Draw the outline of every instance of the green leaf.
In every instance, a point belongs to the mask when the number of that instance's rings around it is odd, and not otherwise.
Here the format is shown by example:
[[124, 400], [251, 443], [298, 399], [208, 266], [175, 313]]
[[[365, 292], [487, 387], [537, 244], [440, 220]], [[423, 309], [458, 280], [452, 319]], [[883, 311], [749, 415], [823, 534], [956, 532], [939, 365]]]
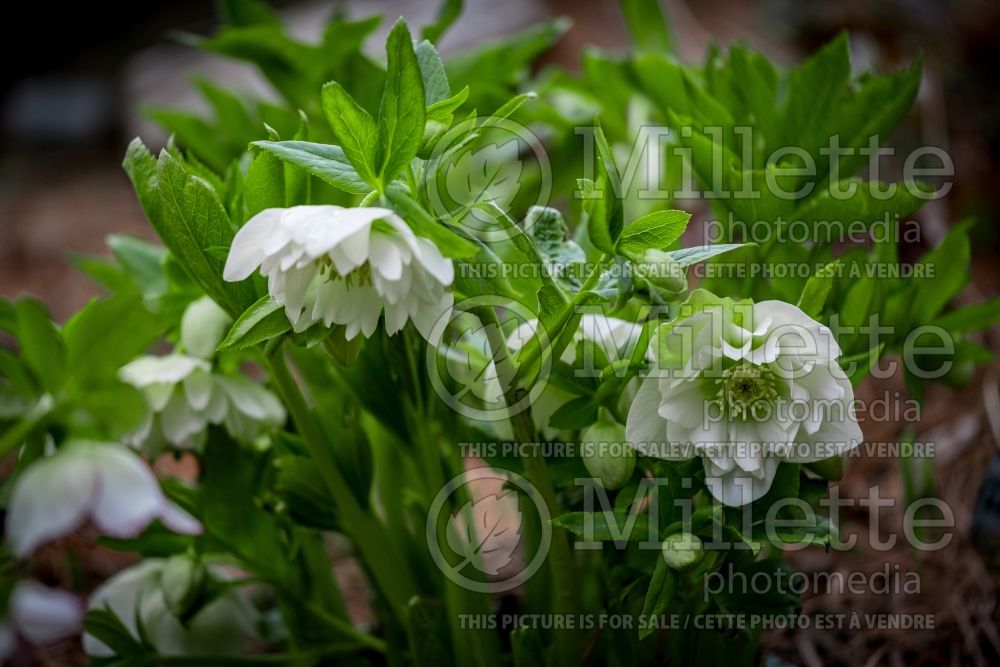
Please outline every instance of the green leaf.
[[116, 234], [108, 237], [107, 243], [117, 261], [126, 271], [139, 288], [145, 298], [150, 299], [159, 297], [167, 291], [168, 285], [164, 267], [167, 255], [165, 248], [130, 235]]
[[385, 195], [400, 215], [414, 231], [417, 235], [425, 237], [432, 241], [445, 256], [456, 258], [466, 258], [475, 255], [479, 249], [477, 245], [471, 241], [464, 238], [444, 225], [438, 222], [401, 186], [394, 184], [386, 188]]
[[426, 100], [420, 67], [406, 23], [401, 19], [396, 22], [388, 37], [387, 46], [388, 65], [386, 82], [380, 107], [378, 128], [382, 151], [382, 163], [380, 169], [380, 181], [387, 184], [406, 167], [419, 150], [424, 131]]
[[669, 255], [683, 267], [704, 261], [721, 254], [729, 252], [743, 247], [757, 245], [753, 243], [738, 243], [734, 244], [722, 244], [690, 247], [670, 252]]
[[673, 43], [659, 0], [620, 0], [620, 6], [633, 43], [637, 49], [658, 52], [673, 52]]
[[[645, 542], [655, 537], [648, 521], [648, 515], [640, 513], [631, 514], [623, 511], [601, 511], [597, 512], [569, 512], [553, 519], [551, 524], [565, 529], [577, 536], [598, 541], [626, 540], [632, 542]], [[634, 518], [634, 524], [630, 528], [629, 524]]]
[[827, 145], [836, 116], [840, 109], [839, 103], [848, 85], [851, 69], [847, 32], [842, 32], [833, 40], [793, 70], [789, 76], [787, 97], [782, 111], [781, 136], [774, 141], [774, 146], [798, 146], [806, 150], [810, 155], [819, 156], [819, 148]]
[[437, 42], [441, 37], [460, 15], [462, 10], [463, 4], [462, 0], [443, 0], [438, 10], [434, 21], [423, 28], [421, 35], [423, 39], [432, 42]]
[[659, 624], [653, 619], [664, 614], [673, 598], [676, 588], [676, 572], [667, 566], [666, 561], [661, 557], [657, 557], [656, 565], [646, 595], [641, 616], [639, 636], [642, 640], [654, 632]]
[[834, 261], [824, 266], [808, 279], [803, 289], [797, 305], [804, 313], [815, 319], [820, 315], [836, 278], [839, 261]]
[[437, 51], [431, 42], [425, 39], [417, 45], [415, 50], [422, 78], [427, 106], [431, 106], [439, 102], [446, 100], [451, 97], [451, 93], [444, 65]]
[[285, 333], [292, 327], [285, 313], [283, 307], [268, 296], [264, 296], [239, 316], [222, 342], [218, 346], [218, 351], [228, 351], [246, 349]]
[[925, 275], [933, 275], [932, 279], [922, 279], [910, 306], [910, 322], [914, 325], [930, 323], [949, 301], [959, 293], [969, 279], [968, 269], [971, 257], [968, 230], [974, 221], [970, 219], [952, 228], [938, 246], [923, 256], [918, 263]]
[[122, 165], [133, 185], [144, 213], [162, 239], [162, 211], [160, 197], [158, 190], [157, 161], [139, 138], [135, 138], [130, 142]]
[[678, 210], [668, 210], [649, 213], [626, 226], [617, 244], [619, 254], [635, 254], [640, 255], [648, 249], [665, 250], [683, 235], [691, 216], [689, 212]]
[[1000, 322], [1000, 296], [989, 301], [954, 310], [939, 317], [934, 324], [954, 334], [972, 333], [985, 330]]
[[[831, 232], [823, 232], [825, 223], [832, 223], [843, 226], [849, 231], [851, 223], [860, 222], [869, 227], [888, 220], [890, 224], [913, 213], [927, 201], [927, 186], [917, 182], [895, 183], [888, 185], [878, 182], [865, 182], [855, 178], [843, 180], [812, 196], [792, 215], [792, 219], [804, 222], [814, 230], [813, 241], [817, 243], [830, 243]], [[888, 188], [893, 189], [890, 197], [875, 192], [888, 192]], [[849, 197], [839, 193], [850, 193]]]
[[63, 383], [66, 373], [66, 352], [60, 335], [52, 321], [46, 308], [41, 302], [30, 298], [21, 298], [13, 304], [17, 319], [17, 338], [22, 356], [40, 382], [43, 389], [50, 392], [56, 391]]
[[588, 195], [589, 212], [587, 226], [589, 238], [595, 247], [609, 254], [615, 254], [615, 244], [622, 230], [623, 222], [623, 207], [619, 196], [621, 180], [615, 165], [613, 154], [602, 129], [599, 125], [594, 128], [594, 135], [598, 157], [598, 177], [592, 191]]
[[557, 429], [580, 429], [596, 422], [598, 417], [598, 406], [594, 404], [590, 396], [583, 396], [572, 399], [564, 404], [552, 414], [548, 421], [548, 426]]
[[253, 145], [288, 163], [292, 164], [321, 179], [345, 192], [356, 194], [366, 194], [373, 189], [357, 172], [341, 147], [304, 141], [256, 141]]
[[118, 369], [150, 347], [162, 333], [163, 327], [160, 321], [150, 313], [133, 294], [119, 293], [109, 298], [92, 301], [74, 315], [64, 326], [63, 332], [67, 353], [68, 366], [77, 381], [116, 375]]
[[[147, 651], [142, 644], [138, 641], [115, 614], [109, 609], [97, 609], [89, 610], [83, 620], [84, 630], [111, 650], [113, 654], [122, 660], [121, 665], [140, 665], [145, 663], [140, 657]], [[127, 662], [128, 657], [137, 661], [132, 663]]]
[[235, 317], [258, 298], [249, 279], [239, 283], [225, 283], [221, 277], [225, 260], [208, 251], [212, 247], [229, 248], [234, 234], [232, 225], [216, 193], [204, 180], [189, 174], [179, 159], [163, 151], [158, 162], [157, 181], [162, 207], [160, 231], [162, 240], [205, 292]]
[[285, 202], [285, 188], [284, 165], [276, 156], [268, 152], [258, 152], [249, 163], [243, 187], [244, 212], [247, 219], [266, 209], [283, 207]]
[[340, 142], [343, 154], [363, 181], [373, 187], [378, 187], [379, 178], [376, 174], [379, 148], [379, 129], [371, 115], [364, 109], [336, 82], [330, 82], [322, 88], [322, 104], [324, 113], [337, 138]]

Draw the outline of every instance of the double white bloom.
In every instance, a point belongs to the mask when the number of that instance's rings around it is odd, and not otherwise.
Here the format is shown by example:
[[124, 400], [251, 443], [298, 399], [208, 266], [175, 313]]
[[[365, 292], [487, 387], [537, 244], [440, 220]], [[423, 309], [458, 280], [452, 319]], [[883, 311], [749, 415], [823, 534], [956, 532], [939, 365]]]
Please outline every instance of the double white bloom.
[[840, 351], [829, 329], [808, 317], [799, 308], [777, 300], [753, 304], [717, 299], [690, 317], [662, 326], [653, 344], [656, 368], [642, 383], [627, 417], [627, 437], [634, 447], [645, 455], [677, 460], [702, 456], [708, 488], [716, 498], [729, 505], [744, 505], [757, 499], [769, 490], [780, 461], [812, 462], [840, 454], [858, 445], [863, 437], [854, 412], [852, 386], [837, 362]]
[[301, 332], [320, 320], [327, 326], [344, 324], [348, 341], [360, 334], [368, 338], [375, 332], [381, 313], [385, 314], [385, 328], [390, 335], [400, 331], [409, 319], [428, 340], [436, 320], [450, 313], [454, 298], [447, 288], [454, 280], [454, 266], [430, 240], [416, 236], [403, 220], [390, 210], [372, 207], [348, 208], [326, 205], [264, 210], [249, 220], [236, 234], [223, 272], [227, 281], [243, 281], [258, 269], [268, 280], [268, 292], [283, 307], [296, 332]]
[[25, 557], [41, 545], [67, 535], [89, 521], [104, 535], [123, 538], [139, 535], [155, 518], [177, 533], [196, 534], [201, 533], [201, 524], [165, 497], [153, 472], [135, 453], [118, 444], [77, 441], [63, 445], [54, 455], [32, 463], [17, 479], [12, 490], [6, 521], [7, 538], [15, 555]]

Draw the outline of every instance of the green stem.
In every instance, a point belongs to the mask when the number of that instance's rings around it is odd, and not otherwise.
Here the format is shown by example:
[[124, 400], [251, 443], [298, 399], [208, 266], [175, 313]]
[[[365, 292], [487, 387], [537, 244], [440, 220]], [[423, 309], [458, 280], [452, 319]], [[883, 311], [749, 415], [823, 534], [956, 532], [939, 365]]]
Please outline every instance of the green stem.
[[313, 602], [307, 602], [306, 607], [311, 613], [335, 631], [355, 641], [359, 644], [383, 654], [387, 651], [385, 641], [359, 630], [349, 623], [331, 614]]
[[[552, 345], [561, 335], [563, 329], [572, 317], [575, 311], [581, 304], [599, 280], [602, 266], [609, 260], [610, 255], [604, 254], [598, 262], [591, 273], [570, 302], [565, 305], [546, 332]], [[523, 370], [532, 368], [535, 363], [547, 350], [543, 349], [537, 337], [532, 337], [522, 350], [518, 357], [518, 363], [510, 386], [515, 387], [522, 378]]]
[[[555, 613], [574, 618], [579, 612], [578, 587], [575, 571], [575, 563], [570, 549], [568, 532], [554, 526], [548, 558], [554, 587], [553, 606]], [[513, 382], [506, 384], [505, 379], [516, 375], [503, 335], [501, 325], [492, 308], [482, 307], [475, 310], [485, 329], [501, 385], [505, 387], [505, 399], [509, 407], [515, 405], [523, 398], [524, 390], [516, 387]], [[521, 458], [527, 478], [539, 491], [552, 517], [559, 516], [561, 512], [553, 484], [542, 453], [534, 448], [529, 448], [530, 454]], [[577, 665], [581, 662], [576, 630], [557, 630], [554, 634], [560, 665]], [[537, 441], [530, 407], [510, 417], [515, 441], [519, 443], [531, 443]]]
[[282, 348], [268, 358], [271, 374], [286, 405], [341, 514], [343, 527], [356, 544], [366, 565], [370, 568], [378, 586], [400, 618], [405, 618], [408, 601], [417, 592], [412, 577], [404, 560], [395, 557], [387, 551], [388, 539], [380, 522], [362, 509], [337, 465], [330, 447], [287, 366]]

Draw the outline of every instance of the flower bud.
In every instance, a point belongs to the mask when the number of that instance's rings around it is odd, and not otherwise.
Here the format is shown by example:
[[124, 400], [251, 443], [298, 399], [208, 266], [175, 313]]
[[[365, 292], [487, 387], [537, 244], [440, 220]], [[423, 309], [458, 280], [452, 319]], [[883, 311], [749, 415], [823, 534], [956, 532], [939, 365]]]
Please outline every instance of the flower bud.
[[678, 570], [688, 569], [697, 563], [703, 556], [703, 545], [701, 539], [690, 533], [683, 532], [670, 535], [665, 538], [662, 545], [662, 555], [667, 565], [673, 569]]
[[649, 286], [650, 291], [654, 291], [665, 301], [675, 301], [680, 299], [687, 293], [688, 287], [686, 275], [682, 266], [667, 253], [656, 249], [648, 249], [640, 256], [631, 257], [634, 264], [636, 277]]
[[583, 461], [588, 471], [605, 489], [612, 490], [620, 488], [631, 478], [636, 462], [636, 455], [630, 444], [626, 441], [625, 428], [614, 420], [605, 408], [601, 408], [598, 421], [586, 429], [581, 436], [581, 443], [583, 447]]
[[232, 318], [210, 298], [206, 296], [196, 300], [189, 305], [183, 315], [181, 325], [181, 341], [188, 354], [205, 359], [209, 359], [213, 357], [218, 346], [225, 337], [232, 323]]
[[182, 620], [192, 612], [204, 588], [206, 571], [204, 565], [187, 554], [178, 554], [169, 558], [163, 566], [160, 583], [166, 605], [173, 615]]

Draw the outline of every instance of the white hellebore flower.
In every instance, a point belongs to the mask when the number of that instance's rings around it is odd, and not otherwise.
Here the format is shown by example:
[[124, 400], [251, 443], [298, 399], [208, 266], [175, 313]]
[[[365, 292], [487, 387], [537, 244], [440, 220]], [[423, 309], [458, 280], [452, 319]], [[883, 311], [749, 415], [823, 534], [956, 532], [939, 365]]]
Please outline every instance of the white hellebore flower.
[[137, 359], [120, 369], [120, 377], [143, 392], [151, 412], [144, 423], [128, 437], [129, 444], [142, 447], [150, 455], [158, 454], [166, 443], [178, 447], [189, 446], [202, 440], [208, 424], [224, 424], [234, 439], [249, 440], [257, 436], [263, 427], [280, 425], [286, 417], [281, 401], [263, 387], [242, 376], [229, 376], [213, 373], [211, 362], [217, 348], [231, 325], [231, 319], [210, 297], [203, 297], [189, 304], [183, 315], [181, 325], [181, 346], [184, 351], [161, 357], [149, 356]]
[[263, 427], [280, 425], [285, 419], [285, 410], [279, 399], [261, 385], [241, 375], [228, 376], [212, 372], [210, 364], [203, 359], [179, 353], [162, 356], [140, 357], [119, 370], [120, 378], [142, 391], [153, 414], [129, 437], [129, 444], [141, 446], [151, 454], [157, 454], [163, 441], [179, 447], [199, 442], [209, 424], [223, 424], [234, 438], [248, 440], [257, 436]]
[[6, 536], [16, 556], [25, 557], [41, 545], [70, 534], [89, 520], [101, 534], [122, 538], [138, 536], [155, 518], [177, 533], [196, 534], [201, 533], [201, 524], [165, 497], [153, 472], [145, 462], [130, 450], [118, 444], [76, 440], [61, 447], [55, 454], [32, 463], [14, 482], [6, 519]]
[[[230, 589], [213, 598], [193, 615], [182, 622], [171, 611], [163, 575], [167, 561], [160, 559], [148, 559], [118, 573], [99, 587], [90, 597], [88, 605], [90, 609], [110, 609], [137, 640], [140, 636], [138, 624], [142, 624], [142, 633], [162, 655], [229, 655], [243, 652], [248, 639], [254, 638], [258, 614], [239, 589]], [[115, 654], [109, 647], [92, 635], [84, 634], [83, 646], [86, 653], [93, 657], [110, 657]]]
[[701, 297], [708, 300], [703, 310], [677, 322], [661, 326], [655, 341], [656, 368], [642, 383], [628, 414], [626, 435], [635, 448], [645, 455], [678, 460], [701, 455], [710, 493], [727, 505], [741, 506], [762, 497], [770, 487], [780, 461], [811, 462], [841, 454], [858, 445], [863, 437], [854, 412], [852, 386], [837, 362], [841, 352], [829, 330], [789, 303], [774, 301], [733, 303], [702, 292]]
[[392, 336], [411, 320], [422, 335], [429, 339], [436, 320], [450, 313], [454, 297], [447, 288], [454, 280], [454, 266], [429, 239], [419, 237], [392, 211], [377, 207], [347, 208], [317, 205], [265, 210], [252, 217], [236, 234], [223, 272], [227, 281], [243, 281], [257, 269], [268, 278], [268, 292], [283, 307], [296, 332], [301, 332], [315, 323], [344, 325], [348, 341], [361, 334], [369, 338], [377, 328], [379, 318], [384, 310], [386, 331]]
[[15, 584], [9, 599], [6, 615], [0, 615], [0, 665], [4, 663], [17, 649], [20, 641], [36, 646], [51, 645], [80, 633], [84, 611], [82, 600], [76, 596], [62, 590], [50, 588], [28, 579]]

